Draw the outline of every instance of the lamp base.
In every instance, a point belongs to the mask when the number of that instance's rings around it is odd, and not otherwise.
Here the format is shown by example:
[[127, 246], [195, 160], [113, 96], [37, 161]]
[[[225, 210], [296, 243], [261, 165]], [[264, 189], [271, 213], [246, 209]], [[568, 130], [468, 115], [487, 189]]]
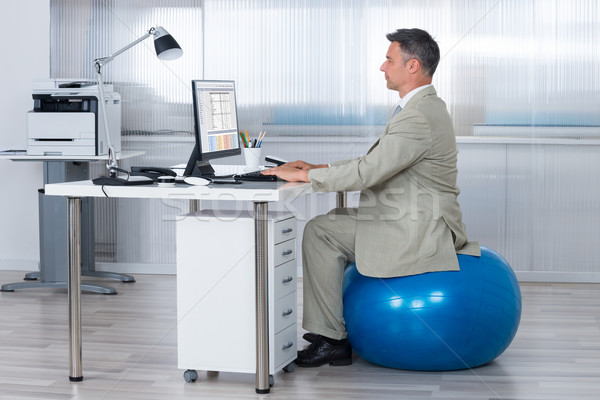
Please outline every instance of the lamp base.
[[154, 179], [144, 176], [130, 176], [127, 178], [123, 178], [108, 176], [101, 176], [92, 180], [93, 184], [97, 185], [110, 186], [122, 186], [139, 185], [154, 184]]

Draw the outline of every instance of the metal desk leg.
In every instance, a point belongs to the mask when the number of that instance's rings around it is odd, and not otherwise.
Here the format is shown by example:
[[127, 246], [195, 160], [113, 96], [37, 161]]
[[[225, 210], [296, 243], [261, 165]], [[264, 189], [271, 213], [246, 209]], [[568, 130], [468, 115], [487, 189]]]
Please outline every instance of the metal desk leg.
[[343, 208], [347, 206], [347, 199], [346, 192], [336, 192], [336, 208]]
[[256, 393], [265, 394], [270, 392], [269, 379], [269, 354], [268, 331], [267, 273], [268, 269], [268, 202], [254, 202], [255, 242], [255, 268], [256, 292]]
[[67, 218], [68, 234], [68, 282], [69, 330], [69, 352], [70, 364], [69, 377], [70, 381], [83, 381], [82, 368], [82, 351], [81, 328], [81, 306], [80, 302], [81, 294], [81, 253], [80, 255], [81, 225], [80, 217], [81, 211], [81, 198], [68, 198], [68, 214]]
[[190, 201], [189, 199], [189, 212], [192, 213], [200, 211], [200, 200], [195, 199], [191, 199]]

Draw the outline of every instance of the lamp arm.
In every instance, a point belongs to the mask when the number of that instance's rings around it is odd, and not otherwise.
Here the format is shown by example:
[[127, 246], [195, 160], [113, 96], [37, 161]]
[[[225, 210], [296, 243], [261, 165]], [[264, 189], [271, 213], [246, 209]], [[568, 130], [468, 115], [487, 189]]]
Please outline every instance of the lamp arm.
[[149, 37], [155, 34], [155, 27], [151, 27], [147, 33], [121, 49], [115, 52], [107, 57], [98, 58], [94, 60], [94, 64], [97, 70], [110, 62], [116, 57], [131, 48], [143, 41]]
[[111, 142], [111, 138], [106, 110], [105, 100], [104, 85], [100, 68], [97, 68], [97, 79], [99, 98], [100, 106], [100, 110], [103, 117], [103, 121], [104, 131], [106, 138], [106, 142], [108, 149], [108, 161], [107, 168], [111, 176], [115, 176], [118, 166], [115, 150]]
[[102, 121], [106, 138], [106, 142], [108, 149], [108, 162], [106, 166], [109, 171], [110, 176], [116, 176], [116, 171], [118, 170], [118, 166], [116, 152], [111, 142], [111, 138], [106, 110], [105, 99], [104, 86], [101, 69], [105, 65], [112, 61], [116, 57], [151, 36], [155, 34], [155, 28], [151, 27], [147, 33], [121, 49], [106, 57], [98, 58], [93, 61], [97, 75], [97, 82], [99, 95], [100, 109], [103, 116]]

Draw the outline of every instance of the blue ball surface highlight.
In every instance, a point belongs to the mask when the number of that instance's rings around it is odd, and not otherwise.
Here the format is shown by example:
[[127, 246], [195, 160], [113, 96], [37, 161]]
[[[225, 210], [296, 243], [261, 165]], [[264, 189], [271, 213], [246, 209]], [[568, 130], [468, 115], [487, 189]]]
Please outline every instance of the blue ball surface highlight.
[[442, 371], [472, 368], [488, 363], [504, 352], [513, 340], [519, 326], [521, 314], [521, 294], [519, 284], [511, 267], [497, 252], [482, 246], [481, 257], [458, 255], [460, 271], [448, 271], [393, 278], [374, 278], [361, 275], [352, 262], [345, 271], [343, 287], [344, 317], [349, 340], [354, 351], [362, 358], [372, 363], [397, 369], [428, 371]]

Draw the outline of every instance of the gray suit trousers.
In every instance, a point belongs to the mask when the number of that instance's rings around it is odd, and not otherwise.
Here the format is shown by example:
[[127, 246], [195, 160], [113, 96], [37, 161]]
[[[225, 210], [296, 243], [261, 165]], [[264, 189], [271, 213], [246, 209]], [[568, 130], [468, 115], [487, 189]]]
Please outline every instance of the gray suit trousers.
[[318, 216], [309, 221], [304, 229], [302, 246], [303, 256], [303, 329], [334, 339], [344, 339], [347, 335], [343, 315], [343, 306], [342, 287], [344, 272], [347, 263], [355, 260], [356, 209], [341, 208], [332, 210], [328, 214]]

